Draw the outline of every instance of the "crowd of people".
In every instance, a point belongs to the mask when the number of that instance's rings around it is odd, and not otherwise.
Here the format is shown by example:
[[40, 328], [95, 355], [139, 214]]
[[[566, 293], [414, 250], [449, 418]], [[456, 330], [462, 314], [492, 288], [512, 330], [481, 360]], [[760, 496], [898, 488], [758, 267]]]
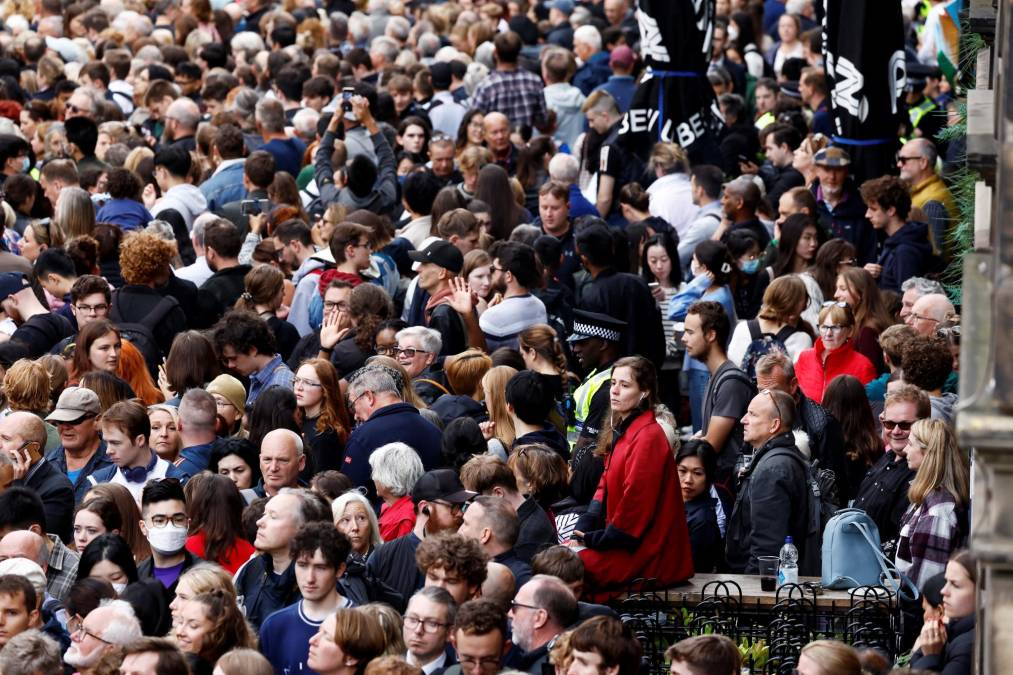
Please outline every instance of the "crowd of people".
[[[725, 123], [714, 164], [693, 161], [682, 146], [659, 138], [644, 158], [627, 148], [620, 130], [644, 72], [649, 19], [629, 0], [283, 0], [7, 0], [0, 7], [0, 175], [4, 235], [0, 242], [0, 672], [17, 673], [209, 673], [476, 674], [501, 672], [632, 675], [646, 666], [641, 644], [610, 604], [633, 585], [668, 589], [702, 573], [754, 574], [792, 538], [803, 574], [820, 575], [822, 523], [812, 523], [817, 475], [826, 505], [862, 509], [874, 525], [884, 559], [920, 592], [921, 605], [905, 607], [899, 644], [915, 669], [969, 674], [974, 639], [976, 564], [967, 551], [970, 456], [955, 440], [961, 317], [938, 278], [951, 258], [956, 207], [943, 176], [954, 168], [961, 140], [936, 137], [957, 104], [930, 48], [944, 4], [904, 2], [908, 23], [907, 123], [899, 131], [895, 169], [856, 181], [851, 146], [837, 143], [815, 0], [716, 0], [708, 78]], [[803, 648], [795, 672], [811, 675], [886, 673], [894, 663], [883, 654], [823, 639]], [[730, 638], [707, 634], [676, 643], [667, 653], [672, 673], [740, 673], [743, 658]]]

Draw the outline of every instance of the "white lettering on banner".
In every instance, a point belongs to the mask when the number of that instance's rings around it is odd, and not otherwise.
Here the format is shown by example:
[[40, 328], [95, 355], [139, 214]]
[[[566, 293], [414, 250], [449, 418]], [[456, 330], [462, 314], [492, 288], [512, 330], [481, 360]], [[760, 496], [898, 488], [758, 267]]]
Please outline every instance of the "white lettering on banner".
[[827, 71], [834, 81], [832, 96], [835, 106], [846, 111], [864, 123], [869, 111], [868, 99], [863, 95], [864, 83], [864, 76], [850, 60], [844, 57], [836, 57], [828, 52], [826, 60]]
[[641, 50], [644, 58], [650, 58], [658, 62], [670, 63], [670, 56], [663, 42], [659, 27], [655, 18], [638, 9], [636, 13], [641, 37]]
[[904, 92], [906, 84], [906, 70], [905, 53], [901, 50], [897, 50], [892, 54], [888, 65], [889, 71], [889, 79], [893, 93], [891, 101], [891, 109], [893, 114], [898, 113], [898, 107], [897, 102]]
[[711, 54], [711, 46], [713, 31], [713, 21], [708, 21], [708, 9], [710, 4], [710, 0], [694, 0], [694, 11], [698, 30], [704, 31], [704, 38], [702, 46], [702, 53], [709, 58]]
[[[660, 140], [666, 142], [677, 141], [682, 147], [688, 147], [705, 134], [705, 126], [703, 118], [700, 113], [696, 113], [687, 120], [675, 126], [675, 134], [678, 138], [673, 138], [672, 120], [664, 120], [660, 134]], [[657, 126], [659, 114], [657, 110], [631, 109], [622, 119], [619, 134], [648, 132]]]

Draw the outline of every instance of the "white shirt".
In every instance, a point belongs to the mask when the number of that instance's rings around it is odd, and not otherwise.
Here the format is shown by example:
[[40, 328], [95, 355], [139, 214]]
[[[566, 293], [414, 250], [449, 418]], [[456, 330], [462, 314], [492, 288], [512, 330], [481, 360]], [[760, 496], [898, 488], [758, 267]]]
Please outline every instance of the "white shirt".
[[690, 180], [685, 174], [679, 173], [664, 175], [659, 178], [646, 189], [649, 196], [649, 212], [654, 216], [662, 218], [674, 228], [681, 238], [696, 216], [699, 208], [693, 204]]
[[396, 232], [396, 236], [405, 238], [411, 242], [413, 247], [417, 250], [422, 250], [423, 242], [431, 236], [432, 224], [432, 217], [427, 215], [411, 221], [405, 225], [402, 229]]
[[165, 459], [158, 458], [154, 467], [147, 475], [147, 480], [143, 483], [135, 483], [128, 481], [119, 467], [108, 482], [122, 485], [126, 487], [134, 498], [137, 503], [140, 504], [143, 490], [148, 481], [160, 479], [164, 478], [170, 465]]
[[184, 279], [192, 282], [199, 287], [214, 274], [207, 263], [205, 256], [199, 256], [193, 264], [174, 270], [174, 273], [177, 278]]

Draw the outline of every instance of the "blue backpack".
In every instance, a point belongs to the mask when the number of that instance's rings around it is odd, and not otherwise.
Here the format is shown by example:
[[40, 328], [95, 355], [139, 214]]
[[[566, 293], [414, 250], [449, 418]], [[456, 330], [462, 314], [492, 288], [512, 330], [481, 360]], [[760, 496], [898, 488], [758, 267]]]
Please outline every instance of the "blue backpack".
[[893, 563], [881, 551], [879, 530], [874, 521], [861, 509], [850, 508], [840, 510], [828, 521], [823, 534], [821, 586], [830, 589], [849, 589], [864, 586], [884, 585], [905, 598], [909, 597], [904, 592], [905, 585], [910, 590], [910, 600], [918, 600], [919, 592], [909, 578], [899, 573]]

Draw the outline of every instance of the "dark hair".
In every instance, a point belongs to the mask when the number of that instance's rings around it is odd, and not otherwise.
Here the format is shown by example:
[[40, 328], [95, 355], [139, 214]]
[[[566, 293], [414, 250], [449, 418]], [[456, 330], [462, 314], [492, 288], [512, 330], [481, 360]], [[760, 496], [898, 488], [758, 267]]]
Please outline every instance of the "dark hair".
[[12, 486], [0, 494], [0, 530], [27, 530], [33, 525], [37, 525], [43, 535], [48, 532], [45, 508], [43, 503], [37, 492], [29, 488], [17, 486]]
[[773, 266], [774, 276], [778, 277], [792, 272], [797, 246], [806, 228], [811, 227], [815, 229], [817, 238], [817, 251], [826, 242], [826, 232], [812, 217], [802, 213], [797, 213], [788, 217], [780, 226], [780, 235], [777, 248], [777, 258]]
[[220, 356], [226, 346], [230, 346], [238, 352], [246, 354], [255, 349], [261, 355], [273, 355], [276, 351], [276, 343], [273, 332], [265, 321], [257, 315], [247, 311], [233, 310], [226, 313], [214, 328], [214, 342], [216, 350]]
[[205, 537], [204, 559], [214, 562], [223, 561], [234, 546], [236, 540], [244, 537], [241, 515], [246, 502], [233, 481], [225, 476], [207, 471], [203, 471], [190, 479], [183, 491], [187, 497], [187, 512], [191, 515], [190, 534], [202, 533]]
[[186, 504], [186, 497], [183, 486], [179, 480], [174, 478], [165, 478], [161, 479], [150, 480], [144, 487], [142, 491], [141, 505], [142, 513], [146, 508], [152, 504], [175, 500]]
[[290, 554], [294, 561], [304, 554], [314, 556], [316, 551], [320, 550], [325, 560], [337, 571], [345, 562], [351, 549], [351, 545], [346, 535], [340, 532], [329, 522], [309, 522], [301, 526], [290, 545]]
[[848, 375], [838, 375], [827, 385], [822, 402], [823, 407], [839, 422], [844, 440], [845, 453], [850, 460], [862, 462], [865, 466], [870, 466], [879, 459], [883, 452], [883, 443], [876, 431], [876, 425], [865, 388], [856, 377]]
[[92, 569], [99, 563], [105, 561], [111, 562], [119, 567], [127, 577], [129, 583], [134, 583], [138, 581], [138, 573], [132, 552], [129, 546], [120, 535], [108, 533], [97, 537], [89, 543], [81, 555], [76, 578], [79, 581], [90, 576]]
[[36, 193], [36, 182], [32, 177], [25, 174], [16, 174], [7, 178], [3, 184], [5, 199], [9, 204], [19, 210], [26, 211], [28, 210], [23, 208], [28, 200], [35, 197]]
[[26, 613], [30, 613], [38, 608], [38, 599], [37, 594], [33, 586], [26, 577], [19, 574], [7, 574], [0, 576], [0, 595], [14, 597], [20, 594], [23, 600]]
[[442, 186], [437, 178], [428, 172], [419, 171], [410, 174], [406, 177], [403, 186], [403, 193], [404, 199], [410, 209], [415, 213], [426, 215], [431, 214], [432, 206]]
[[491, 219], [489, 231], [496, 239], [507, 240], [514, 228], [523, 220], [523, 210], [516, 202], [509, 181], [509, 176], [504, 168], [495, 164], [486, 164], [479, 171], [475, 197], [489, 205], [489, 211]]
[[249, 155], [244, 164], [244, 174], [250, 181], [255, 186], [262, 189], [267, 189], [272, 183], [276, 170], [276, 166], [274, 156], [265, 151], [255, 151]]
[[123, 199], [139, 201], [140, 199], [143, 187], [142, 182], [138, 176], [131, 170], [121, 167], [109, 169], [107, 175], [106, 184], [109, 195], [114, 199]]
[[373, 161], [365, 155], [359, 154], [352, 158], [347, 168], [348, 188], [355, 196], [362, 197], [368, 196], [376, 182], [378, 174], [377, 168]]
[[327, 470], [315, 474], [311, 481], [311, 489], [320, 494], [329, 501], [332, 501], [342, 494], [354, 488], [355, 487], [351, 480], [344, 474], [336, 470]]
[[293, 241], [298, 241], [302, 244], [307, 247], [312, 245], [312, 234], [309, 225], [297, 219], [291, 219], [279, 224], [275, 229], [273, 235], [276, 238], [283, 244], [287, 244]]
[[821, 289], [824, 298], [833, 298], [838, 274], [838, 264], [841, 260], [849, 258], [854, 259], [856, 255], [856, 247], [850, 242], [839, 237], [828, 241], [818, 249], [814, 262], [807, 271], [817, 282]]
[[570, 635], [570, 646], [572, 650], [597, 653], [601, 658], [603, 667], [609, 668], [618, 666], [618, 675], [634, 675], [638, 674], [642, 649], [640, 643], [633, 635], [630, 628], [615, 618], [608, 616], [595, 616], [579, 625]]
[[897, 177], [887, 175], [865, 181], [859, 188], [861, 197], [866, 204], [875, 203], [881, 209], [885, 211], [892, 207], [896, 209], [896, 216], [902, 220], [906, 220], [910, 212], [911, 206], [911, 200], [910, 189], [904, 181]]
[[68, 142], [75, 144], [85, 156], [89, 156], [94, 155], [95, 147], [97, 143], [98, 135], [98, 129], [95, 121], [87, 117], [75, 117], [65, 121], [64, 124]]
[[65, 604], [66, 613], [71, 617], [75, 615], [86, 617], [90, 612], [99, 607], [102, 601], [116, 598], [116, 594], [110, 583], [103, 579], [87, 577], [75, 581], [68, 592]]
[[500, 242], [495, 243], [489, 251], [491, 257], [499, 260], [503, 270], [511, 273], [520, 285], [527, 289], [540, 287], [541, 283], [541, 270], [534, 249], [529, 245], [518, 242]]
[[506, 402], [512, 406], [517, 417], [527, 424], [544, 424], [554, 405], [554, 400], [543, 378], [539, 373], [529, 370], [522, 370], [511, 377], [506, 386], [505, 391]]
[[911, 337], [904, 346], [901, 365], [904, 383], [912, 384], [928, 392], [941, 390], [952, 371], [953, 360], [948, 341], [941, 337], [916, 335]]
[[241, 129], [237, 126], [232, 124], [222, 124], [217, 129], [212, 143], [218, 150], [223, 160], [241, 158], [245, 150], [244, 139]]
[[477, 421], [470, 417], [458, 417], [447, 424], [442, 433], [442, 456], [445, 465], [459, 473], [462, 466], [473, 456], [485, 453], [488, 449], [487, 444]]
[[722, 187], [724, 179], [724, 175], [722, 171], [719, 167], [712, 165], [702, 164], [694, 166], [691, 170], [691, 177], [696, 183], [710, 199], [718, 199], [721, 195]]
[[595, 222], [579, 229], [576, 234], [575, 243], [579, 254], [585, 257], [593, 265], [600, 267], [610, 267], [615, 256], [615, 249], [613, 237], [607, 226]]
[[219, 364], [212, 341], [205, 333], [191, 330], [177, 334], [174, 338], [165, 363], [165, 374], [170, 386], [180, 396], [190, 389], [201, 388], [220, 374]]
[[190, 671], [185, 658], [174, 642], [167, 639], [146, 637], [135, 641], [123, 648], [123, 656], [150, 652], [158, 656], [153, 675], [187, 675]]
[[692, 438], [681, 445], [676, 457], [676, 464], [680, 463], [684, 458], [691, 457], [695, 457], [700, 460], [704, 470], [706, 482], [708, 488], [714, 483], [717, 467], [717, 455], [712, 445], [706, 440], [699, 438]]
[[523, 44], [519, 35], [511, 29], [497, 34], [493, 41], [495, 51], [495, 55], [498, 61], [510, 64], [517, 63]]
[[233, 454], [243, 460], [251, 470], [251, 480], [256, 484], [261, 480], [261, 474], [259, 466], [259, 454], [257, 448], [246, 438], [230, 437], [217, 440], [212, 447], [209, 459], [208, 469], [216, 475], [219, 471], [219, 464], [221, 460]]
[[687, 311], [687, 315], [692, 314], [699, 316], [701, 325], [701, 330], [704, 334], [714, 330], [716, 338], [715, 343], [722, 351], [726, 350], [731, 328], [730, 318], [721, 303], [714, 301], [697, 301], [691, 305]]
[[719, 286], [726, 286], [730, 282], [735, 265], [727, 246], [720, 241], [706, 240], [697, 245], [694, 254], [700, 264], [713, 274], [714, 278], [713, 284]]
[[192, 160], [188, 151], [179, 146], [162, 146], [154, 155], [154, 167], [163, 166], [172, 176], [180, 178], [186, 177], [189, 173], [192, 165]]
[[300, 435], [302, 431], [296, 422], [296, 417], [298, 406], [294, 391], [290, 388], [275, 385], [264, 390], [258, 397], [249, 413], [249, 440], [256, 448], [260, 448], [263, 438], [271, 431], [277, 429], [288, 429]]
[[772, 138], [776, 146], [779, 146], [787, 144], [790, 150], [794, 151], [800, 146], [802, 139], [798, 131], [791, 125], [781, 123], [777, 123], [764, 130], [765, 134]]
[[508, 635], [507, 628], [507, 618], [501, 606], [493, 600], [487, 599], [475, 599], [464, 603], [458, 608], [453, 627], [453, 632], [461, 631], [467, 635], [486, 635], [498, 630], [501, 638], [505, 640]]
[[647, 283], [652, 283], [656, 281], [648, 265], [648, 253], [650, 248], [656, 246], [663, 247], [671, 262], [671, 270], [668, 281], [673, 287], [678, 287], [683, 277], [680, 258], [678, 251], [678, 243], [675, 237], [667, 232], [661, 232], [647, 238], [643, 244], [643, 250], [640, 263], [642, 276]]
[[238, 257], [242, 244], [242, 238], [237, 227], [227, 220], [219, 219], [206, 227], [204, 238], [205, 248], [211, 248], [220, 256], [227, 259], [233, 259]]
[[74, 262], [70, 256], [61, 248], [50, 247], [42, 251], [35, 262], [34, 271], [36, 279], [42, 279], [48, 274], [55, 274], [66, 279], [75, 279], [77, 275]]

